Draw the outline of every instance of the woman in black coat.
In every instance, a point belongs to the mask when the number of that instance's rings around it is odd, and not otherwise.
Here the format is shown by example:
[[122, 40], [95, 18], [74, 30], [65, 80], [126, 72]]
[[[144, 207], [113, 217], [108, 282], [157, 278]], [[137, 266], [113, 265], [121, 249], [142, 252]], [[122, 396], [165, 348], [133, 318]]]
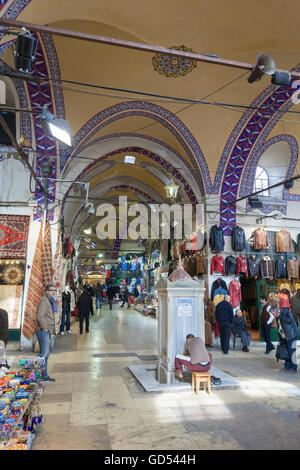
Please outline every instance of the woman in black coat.
[[283, 370], [281, 369], [282, 372], [293, 373], [297, 373], [297, 354], [296, 347], [299, 330], [292, 314], [288, 308], [281, 308], [279, 313], [274, 312], [274, 314], [277, 319], [278, 331], [280, 344], [286, 344], [289, 357], [289, 359], [285, 361]]

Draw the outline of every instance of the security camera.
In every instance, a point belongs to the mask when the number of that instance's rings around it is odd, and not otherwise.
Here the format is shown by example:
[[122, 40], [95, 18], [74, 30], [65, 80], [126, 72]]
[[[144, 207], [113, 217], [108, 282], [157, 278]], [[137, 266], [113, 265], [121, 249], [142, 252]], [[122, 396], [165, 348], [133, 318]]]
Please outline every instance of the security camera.
[[95, 215], [95, 211], [93, 203], [87, 203], [85, 206], [87, 210], [87, 211], [90, 216]]

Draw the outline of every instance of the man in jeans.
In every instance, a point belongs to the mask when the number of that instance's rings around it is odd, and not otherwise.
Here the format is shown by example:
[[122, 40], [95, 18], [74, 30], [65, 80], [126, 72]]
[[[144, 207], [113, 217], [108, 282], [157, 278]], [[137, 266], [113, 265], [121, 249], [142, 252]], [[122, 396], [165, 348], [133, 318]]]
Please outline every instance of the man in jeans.
[[47, 285], [45, 290], [45, 294], [40, 300], [38, 304], [37, 310], [36, 321], [37, 324], [36, 329], [36, 334], [39, 344], [40, 352], [38, 356], [45, 358], [45, 365], [44, 370], [45, 372], [43, 380], [48, 381], [55, 381], [54, 378], [49, 377], [47, 370], [48, 360], [50, 353], [51, 340], [51, 336], [54, 336], [56, 334], [55, 327], [55, 314], [57, 311], [57, 306], [55, 300], [57, 289], [54, 283]]

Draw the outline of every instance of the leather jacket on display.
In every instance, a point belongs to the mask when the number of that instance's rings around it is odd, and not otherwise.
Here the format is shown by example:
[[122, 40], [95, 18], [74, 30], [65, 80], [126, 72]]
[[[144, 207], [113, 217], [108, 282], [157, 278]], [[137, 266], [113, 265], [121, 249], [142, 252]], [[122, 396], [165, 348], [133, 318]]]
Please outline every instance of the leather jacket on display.
[[267, 256], [266, 256], [260, 260], [260, 272], [261, 278], [274, 278], [275, 276], [275, 269], [273, 260], [271, 259]]
[[224, 260], [223, 256], [216, 255], [212, 257], [211, 262], [211, 267], [210, 271], [212, 276], [213, 272], [218, 272], [223, 274], [223, 276], [225, 272], [224, 269]]
[[248, 272], [247, 259], [242, 255], [241, 255], [237, 258], [236, 269], [236, 275], [238, 275], [242, 273], [244, 273], [247, 278], [248, 276]]
[[261, 228], [259, 228], [255, 230], [253, 237], [253, 248], [256, 250], [267, 249], [268, 247], [268, 236], [266, 230]]
[[239, 306], [241, 299], [242, 301], [241, 289], [241, 285], [239, 281], [235, 280], [234, 280], [230, 282], [229, 287], [230, 302], [231, 304], [234, 308]]
[[297, 279], [299, 278], [299, 264], [296, 258], [291, 258], [287, 263], [287, 271], [289, 281], [291, 278]]
[[207, 273], [206, 262], [204, 256], [200, 254], [198, 254], [196, 260], [196, 273], [197, 275], [201, 274], [205, 274]]
[[293, 252], [294, 250], [292, 241], [291, 236], [289, 232], [283, 229], [276, 233], [276, 251], [279, 252]]
[[215, 252], [222, 252], [224, 249], [224, 245], [225, 241], [224, 240], [224, 236], [222, 228], [219, 226], [215, 225], [211, 228], [209, 241], [211, 249], [211, 250]]
[[256, 258], [256, 256], [252, 256], [248, 258], [248, 273], [250, 277], [259, 277], [259, 273], [260, 263], [259, 259]]
[[238, 226], [232, 230], [232, 240], [231, 238], [232, 245], [232, 249], [236, 251], [243, 251], [245, 248], [246, 243], [246, 239], [244, 229]]
[[236, 258], [230, 255], [225, 258], [225, 274], [228, 275], [236, 275]]
[[276, 278], [279, 279], [283, 278], [286, 279], [287, 277], [287, 263], [285, 259], [279, 258], [275, 263], [275, 270]]

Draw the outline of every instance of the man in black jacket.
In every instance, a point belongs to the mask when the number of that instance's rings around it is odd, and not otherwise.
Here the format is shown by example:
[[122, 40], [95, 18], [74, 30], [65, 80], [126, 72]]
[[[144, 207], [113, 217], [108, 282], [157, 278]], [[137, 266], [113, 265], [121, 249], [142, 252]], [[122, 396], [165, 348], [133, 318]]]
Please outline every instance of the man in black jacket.
[[115, 290], [113, 286], [109, 286], [107, 290], [107, 296], [109, 304], [110, 310], [112, 310], [112, 307], [113, 299], [115, 296]]
[[89, 294], [88, 290], [85, 287], [83, 292], [80, 296], [77, 302], [78, 313], [80, 324], [80, 334], [84, 333], [83, 332], [83, 321], [85, 320], [86, 333], [87, 332], [89, 332], [89, 316], [92, 311], [93, 306], [92, 303], [92, 298]]
[[224, 354], [228, 354], [229, 349], [229, 345], [230, 335], [233, 323], [233, 308], [230, 303], [230, 296], [226, 295], [224, 300], [219, 303], [216, 307], [215, 316], [217, 323], [218, 321], [220, 336], [221, 348]]
[[5, 347], [7, 345], [9, 334], [9, 325], [8, 314], [6, 310], [0, 308], [0, 340], [1, 340], [5, 343]]

